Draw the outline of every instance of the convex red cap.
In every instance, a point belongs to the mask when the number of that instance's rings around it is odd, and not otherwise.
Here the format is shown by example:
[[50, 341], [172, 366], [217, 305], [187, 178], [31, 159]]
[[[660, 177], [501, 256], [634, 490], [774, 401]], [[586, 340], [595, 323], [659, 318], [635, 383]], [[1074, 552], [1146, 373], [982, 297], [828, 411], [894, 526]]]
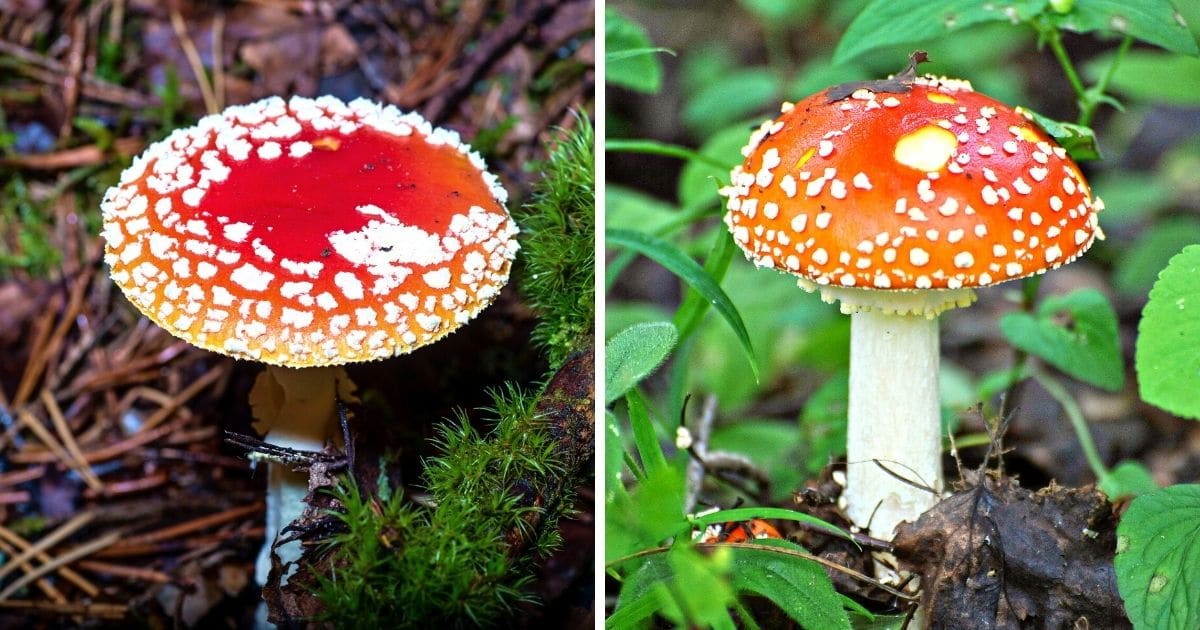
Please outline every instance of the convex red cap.
[[[842, 288], [891, 291], [934, 289], [948, 290], [946, 304], [909, 303], [898, 310], [932, 313], [973, 298], [972, 289], [1039, 273], [1068, 263], [1085, 251], [1099, 234], [1096, 213], [1103, 206], [1092, 194], [1074, 161], [1026, 115], [973, 90], [967, 81], [930, 77], [901, 78], [833, 87], [794, 104], [784, 103], [780, 118], [763, 123], [743, 150], [746, 160], [731, 172], [731, 184], [721, 191], [728, 201], [725, 221], [738, 244], [756, 265], [790, 272], [819, 286], [828, 299], [845, 297]], [[866, 300], [865, 305], [881, 305], [882, 296]]]
[[141, 311], [171, 333], [201, 347], [238, 357], [293, 367], [343, 364], [403, 354], [448, 334], [488, 305], [506, 282], [517, 247], [515, 225], [505, 209], [506, 192], [456, 132], [433, 127], [421, 117], [360, 99], [346, 104], [333, 97], [283, 99], [274, 97], [205, 117], [193, 127], [176, 131], [138, 156], [102, 201], [106, 258], [114, 280]]

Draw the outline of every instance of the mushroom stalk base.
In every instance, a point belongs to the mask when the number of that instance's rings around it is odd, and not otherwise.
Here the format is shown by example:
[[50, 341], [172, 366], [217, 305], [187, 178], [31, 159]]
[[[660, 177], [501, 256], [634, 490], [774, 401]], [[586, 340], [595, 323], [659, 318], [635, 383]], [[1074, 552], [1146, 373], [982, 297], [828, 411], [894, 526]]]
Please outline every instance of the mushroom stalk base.
[[[303, 451], [322, 451], [335, 426], [337, 379], [346, 377], [341, 367], [324, 367], [295, 369], [269, 365], [259, 376], [251, 393], [251, 399], [254, 417], [260, 422], [255, 427], [265, 433], [264, 441], [272, 445]], [[271, 548], [281, 530], [299, 518], [306, 506], [304, 500], [309, 491], [307, 473], [292, 471], [287, 465], [271, 462], [269, 468], [265, 541], [256, 564], [256, 579], [260, 585], [265, 584], [271, 567]], [[291, 542], [276, 548], [275, 552], [285, 564], [300, 559], [301, 549], [299, 542]]]
[[872, 310], [852, 313], [848, 434], [846, 513], [854, 523], [868, 530], [873, 537], [890, 540], [901, 521], [913, 521], [938, 501], [942, 489], [940, 401], [938, 379], [939, 360], [937, 319], [920, 315], [898, 315]]

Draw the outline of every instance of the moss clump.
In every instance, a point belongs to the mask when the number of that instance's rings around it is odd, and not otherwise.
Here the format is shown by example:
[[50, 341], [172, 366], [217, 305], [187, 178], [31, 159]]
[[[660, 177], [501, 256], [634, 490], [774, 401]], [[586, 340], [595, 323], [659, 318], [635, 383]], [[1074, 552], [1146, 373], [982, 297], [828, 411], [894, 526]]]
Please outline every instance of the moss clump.
[[534, 188], [530, 201], [514, 213], [522, 231], [520, 238], [522, 249], [517, 277], [520, 289], [527, 303], [539, 313], [539, 322], [533, 333], [534, 341], [544, 348], [551, 366], [559, 366], [571, 352], [591, 343], [595, 312], [594, 282], [595, 218], [594, 173], [594, 133], [589, 118], [579, 114], [576, 128], [563, 136], [541, 167], [545, 176]]

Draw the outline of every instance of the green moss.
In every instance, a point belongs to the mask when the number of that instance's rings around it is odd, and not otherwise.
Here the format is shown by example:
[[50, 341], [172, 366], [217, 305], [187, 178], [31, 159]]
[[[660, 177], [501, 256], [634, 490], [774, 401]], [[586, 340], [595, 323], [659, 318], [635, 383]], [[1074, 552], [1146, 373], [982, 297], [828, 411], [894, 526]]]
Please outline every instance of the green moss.
[[530, 201], [515, 213], [522, 232], [520, 239], [522, 249], [517, 277], [520, 289], [527, 303], [540, 313], [540, 320], [534, 332], [534, 339], [546, 352], [551, 366], [557, 366], [573, 351], [590, 344], [594, 328], [594, 254], [595, 248], [594, 133], [589, 118], [580, 114], [575, 129], [564, 134], [540, 168], [545, 175], [534, 188]]
[[547, 511], [536, 495], [537, 489], [547, 487], [555, 471], [553, 444], [534, 413], [536, 397], [511, 389], [494, 395], [494, 426], [486, 436], [462, 419], [441, 425], [437, 441], [444, 454], [426, 462], [426, 485], [430, 498], [429, 506], [415, 506], [381, 480], [379, 497], [364, 497], [353, 482], [345, 483], [335, 492], [346, 511], [336, 514], [348, 530], [331, 539], [333, 572], [321, 580], [319, 596], [327, 607], [327, 618], [347, 627], [429, 627], [435, 624], [466, 626], [492, 625], [512, 614], [518, 605], [531, 599], [523, 589], [532, 578], [533, 558], [559, 544], [555, 523], [559, 515]]

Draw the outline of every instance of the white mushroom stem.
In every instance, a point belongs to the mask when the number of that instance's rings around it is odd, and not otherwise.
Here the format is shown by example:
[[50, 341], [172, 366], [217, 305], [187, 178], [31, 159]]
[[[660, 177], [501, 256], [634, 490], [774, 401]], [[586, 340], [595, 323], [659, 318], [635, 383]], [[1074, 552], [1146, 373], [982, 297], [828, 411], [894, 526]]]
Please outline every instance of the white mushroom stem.
[[877, 309], [852, 313], [848, 422], [846, 515], [876, 538], [891, 540], [900, 521], [913, 521], [938, 501], [943, 482], [941, 459], [938, 328], [937, 317], [923, 314], [890, 314]]
[[912, 521], [939, 501], [942, 490], [938, 331], [937, 316], [946, 309], [969, 306], [977, 297], [971, 288], [885, 291], [820, 285], [802, 278], [798, 285], [808, 291], [819, 291], [824, 302], [840, 302], [840, 309], [852, 317], [848, 419], [846, 511], [851, 520], [877, 538], [890, 540], [899, 522]]
[[[264, 441], [272, 445], [304, 451], [321, 451], [336, 429], [336, 402], [339, 379], [347, 379], [341, 367], [292, 368], [269, 366], [259, 376], [251, 393], [253, 415], [259, 422], [256, 426], [265, 433]], [[256, 579], [260, 585], [265, 583], [271, 567], [271, 547], [282, 529], [300, 517], [306, 506], [304, 499], [309, 492], [308, 474], [294, 472], [284, 465], [271, 462], [269, 468], [265, 541], [256, 564]], [[275, 552], [285, 564], [299, 559], [302, 549], [297, 541], [276, 548]]]

